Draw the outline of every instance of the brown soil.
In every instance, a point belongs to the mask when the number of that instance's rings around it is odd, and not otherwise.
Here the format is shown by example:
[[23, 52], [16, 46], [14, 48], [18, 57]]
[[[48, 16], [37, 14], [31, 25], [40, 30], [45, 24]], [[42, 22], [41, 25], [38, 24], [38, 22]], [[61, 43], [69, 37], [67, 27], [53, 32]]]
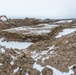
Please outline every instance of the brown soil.
[[[23, 19], [9, 19], [9, 21], [0, 21], [0, 37], [5, 37], [6, 39], [6, 41], [27, 41], [35, 43], [33, 44], [27, 48], [27, 52], [26, 49], [22, 50], [15, 49], [11, 49], [1, 46], [0, 45], [0, 50], [2, 47], [5, 51], [5, 53], [0, 52], [0, 63], [4, 63], [2, 64], [4, 65], [0, 66], [0, 75], [26, 75], [27, 72], [30, 75], [40, 75], [40, 72], [36, 69], [33, 68], [34, 63], [36, 62], [41, 65], [42, 66], [44, 66], [45, 68], [43, 69], [42, 74], [43, 75], [53, 75], [53, 71], [48, 68], [45, 67], [47, 65], [49, 65], [56, 68], [57, 69], [63, 72], [68, 72], [68, 66], [70, 66], [76, 64], [76, 32], [74, 32], [70, 34], [59, 38], [55, 38], [56, 35], [61, 31], [66, 28], [71, 28], [76, 27], [76, 23], [75, 19], [72, 23], [62, 24], [60, 24], [60, 26], [53, 28], [50, 33], [48, 33], [44, 35], [23, 35], [19, 33], [11, 33], [4, 31], [1, 30], [12, 28], [24, 26], [36, 26], [37, 24], [46, 23], [53, 23], [56, 21], [52, 21], [48, 19], [44, 20], [37, 19], [33, 18], [27, 18]], [[42, 63], [42, 59], [39, 59], [36, 61], [31, 57], [31, 53], [35, 51], [37, 52], [46, 51], [50, 49], [47, 47], [51, 47], [52, 46], [56, 47], [55, 48], [48, 52], [47, 55], [42, 56], [44, 57], [48, 56], [50, 57], [49, 58], [44, 60], [44, 63]], [[76, 75], [76, 66], [74, 66], [73, 69], [75, 73], [74, 75]], [[15, 69], [18, 68], [20, 69], [15, 73], [14, 74], [14, 69]], [[50, 56], [49, 55], [51, 54], [48, 54], [52, 51], [54, 51], [54, 54]], [[9, 63], [13, 60], [14, 60], [14, 64], [12, 65]], [[15, 59], [13, 59], [12, 55], [13, 57], [14, 55]]]

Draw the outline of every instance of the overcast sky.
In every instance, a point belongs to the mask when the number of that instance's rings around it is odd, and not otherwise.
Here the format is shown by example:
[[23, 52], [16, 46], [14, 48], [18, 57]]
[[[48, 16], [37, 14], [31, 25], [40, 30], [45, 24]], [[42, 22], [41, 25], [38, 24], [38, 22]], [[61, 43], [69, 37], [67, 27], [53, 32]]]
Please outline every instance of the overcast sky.
[[76, 18], [76, 0], [0, 0], [0, 15], [4, 15], [3, 14], [7, 16], [14, 17], [33, 17], [48, 18]]

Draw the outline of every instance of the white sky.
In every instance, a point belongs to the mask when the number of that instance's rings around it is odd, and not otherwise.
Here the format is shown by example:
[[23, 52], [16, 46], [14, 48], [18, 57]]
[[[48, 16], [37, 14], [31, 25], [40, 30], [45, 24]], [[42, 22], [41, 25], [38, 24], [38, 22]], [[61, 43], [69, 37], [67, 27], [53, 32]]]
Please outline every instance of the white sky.
[[22, 16], [27, 17], [39, 17], [44, 18], [42, 17], [47, 18], [76, 18], [76, 9], [75, 11], [76, 7], [76, 0], [0, 0], [0, 15], [4, 15], [3, 14], [7, 16], [18, 17], [24, 17]]

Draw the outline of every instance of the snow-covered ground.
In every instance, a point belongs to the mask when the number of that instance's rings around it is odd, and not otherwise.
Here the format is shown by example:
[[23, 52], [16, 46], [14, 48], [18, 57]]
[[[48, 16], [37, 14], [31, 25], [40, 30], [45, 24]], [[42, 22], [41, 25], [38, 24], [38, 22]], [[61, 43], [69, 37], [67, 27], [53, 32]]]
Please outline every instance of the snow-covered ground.
[[[3, 42], [4, 38], [0, 38], [0, 44], [1, 46], [5, 46], [6, 48], [19, 49], [24, 49], [31, 45], [33, 43], [29, 42], [20, 42], [14, 41], [10, 41], [6, 42], [8, 41], [4, 41]], [[4, 52], [3, 48], [2, 50], [1, 48], [2, 52]]]
[[63, 20], [55, 22], [56, 23], [71, 23], [73, 21], [71, 20]]
[[76, 31], [76, 28], [67, 28], [69, 29], [65, 29], [61, 32], [54, 38], [56, 38], [63, 37], [61, 36], [66, 35], [71, 33], [75, 31]]
[[[40, 71], [40, 72], [46, 67], [52, 70], [53, 71], [53, 75], [70, 75], [74, 74], [74, 71], [72, 69], [74, 65], [75, 67], [76, 64], [68, 67], [69, 71], [67, 72], [62, 72], [53, 67], [52, 67], [48, 65], [47, 65], [44, 67], [43, 67], [40, 65], [36, 63], [34, 63], [33, 68], [34, 68]], [[43, 73], [39, 74], [42, 75], [42, 74]]]
[[[48, 50], [42, 50], [38, 52], [39, 51], [32, 51], [31, 53], [31, 57], [36, 61], [33, 66], [33, 68], [39, 70], [40, 72], [46, 67], [52, 70], [53, 70], [53, 75], [70, 75], [74, 74], [74, 71], [72, 69], [74, 65], [68, 67], [69, 71], [67, 72], [62, 72], [53, 67], [52, 67], [48, 65], [47, 65], [43, 67], [39, 64], [36, 63], [38, 59], [42, 59], [41, 60], [43, 64], [45, 60], [50, 58], [51, 57], [56, 55], [55, 50], [54, 52], [55, 46], [56, 45], [52, 45], [54, 46], [48, 47]], [[40, 24], [35, 27], [33, 26], [34, 27], [30, 26], [26, 26], [14, 28], [4, 30], [2, 31], [15, 32], [24, 31], [26, 31], [21, 33], [23, 34], [32, 34], [41, 35], [45, 33], [49, 33], [51, 30], [51, 28], [53, 28], [59, 25], [54, 25], [44, 24]], [[21, 49], [25, 49], [31, 45], [32, 44], [34, 43], [28, 42], [24, 42], [12, 41], [8, 41], [8, 42], [3, 40], [6, 38], [0, 38], [0, 46], [5, 46], [6, 48], [19, 49], [20, 50]], [[76, 31], [76, 28], [69, 28], [67, 29], [63, 29], [63, 31], [58, 34], [55, 38], [58, 38], [63, 36], [64, 35], [70, 34], [71, 33], [75, 31]], [[10, 65], [13, 65], [14, 63], [15, 57], [11, 55], [12, 61], [11, 60]], [[63, 21], [57, 23], [68, 23], [73, 21], [71, 20], [66, 20], [68, 21]], [[17, 70], [21, 69], [18, 67], [16, 68], [15, 68], [13, 72], [15, 73], [19, 71]], [[4, 48], [0, 48], [0, 50], [2, 53], [6, 53], [5, 52]], [[0, 67], [1, 66], [4, 64], [0, 63]], [[29, 75], [27, 72], [26, 75]], [[39, 74], [42, 75], [42, 74], [43, 73]], [[18, 51], [17, 53], [19, 53]]]
[[33, 51], [35, 52], [31, 52], [31, 57], [36, 61], [39, 59], [43, 60], [42, 61], [43, 64], [46, 59], [49, 59], [50, 56], [51, 58], [54, 54], [55, 56], [55, 52], [50, 50], [55, 49], [54, 45], [50, 47], [48, 48], [50, 49], [43, 51], [43, 50], [39, 52]]
[[[43, 67], [43, 66], [40, 65], [40, 64], [37, 64], [36, 61], [33, 66], [34, 69], [36, 69], [40, 71], [40, 75], [42, 75], [42, 71], [46, 67], [50, 69], [53, 71], [53, 75], [71, 75], [74, 74], [74, 71], [73, 71], [73, 66], [75, 66], [76, 64], [73, 65], [68, 67], [69, 70], [68, 70], [68, 72], [62, 72], [59, 70], [49, 65], [47, 65]], [[57, 48], [54, 45], [50, 47], [48, 47], [49, 49], [45, 51], [42, 51], [38, 53], [38, 52], [35, 51], [32, 53], [32, 57], [34, 59], [37, 61], [37, 59], [41, 59], [43, 64], [45, 59], [49, 59], [49, 54], [48, 53], [50, 53], [50, 56], [53, 56], [52, 54], [55, 54], [55, 52], [54, 51], [52, 51], [52, 48], [53, 50]], [[43, 56], [45, 57], [43, 58]], [[49, 52], [49, 51], [51, 51]], [[44, 55], [45, 55], [45, 56]], [[47, 55], [48, 55], [48, 56]]]
[[2, 30], [3, 31], [5, 31], [13, 33], [19, 33], [20, 32], [22, 34], [31, 34], [40, 35], [45, 34], [51, 32], [51, 28], [53, 28], [59, 25], [55, 25], [45, 24], [38, 24], [40, 25], [32, 26], [25, 26], [14, 28]]

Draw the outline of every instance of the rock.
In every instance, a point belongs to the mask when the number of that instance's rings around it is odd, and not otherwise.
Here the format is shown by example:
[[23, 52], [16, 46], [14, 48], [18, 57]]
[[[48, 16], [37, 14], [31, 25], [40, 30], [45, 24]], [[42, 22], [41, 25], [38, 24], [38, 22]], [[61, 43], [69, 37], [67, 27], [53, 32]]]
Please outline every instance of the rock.
[[76, 75], [76, 65], [72, 67], [74, 68], [73, 69]]
[[76, 69], [76, 65], [72, 67], [74, 68], [72, 69]]
[[42, 70], [42, 75], [53, 75], [53, 71], [50, 69], [46, 67]]

